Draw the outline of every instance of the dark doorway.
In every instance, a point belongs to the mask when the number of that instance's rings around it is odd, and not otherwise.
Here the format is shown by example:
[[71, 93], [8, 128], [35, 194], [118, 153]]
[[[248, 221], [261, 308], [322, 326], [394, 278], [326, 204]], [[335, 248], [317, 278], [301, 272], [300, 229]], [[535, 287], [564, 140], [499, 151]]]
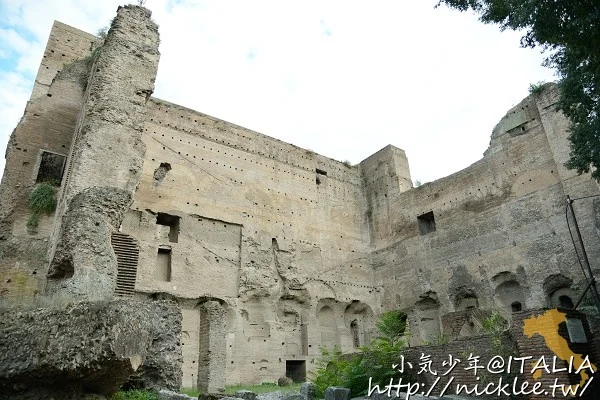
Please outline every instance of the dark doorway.
[[286, 360], [286, 376], [290, 378], [295, 382], [306, 382], [306, 362], [303, 360]]

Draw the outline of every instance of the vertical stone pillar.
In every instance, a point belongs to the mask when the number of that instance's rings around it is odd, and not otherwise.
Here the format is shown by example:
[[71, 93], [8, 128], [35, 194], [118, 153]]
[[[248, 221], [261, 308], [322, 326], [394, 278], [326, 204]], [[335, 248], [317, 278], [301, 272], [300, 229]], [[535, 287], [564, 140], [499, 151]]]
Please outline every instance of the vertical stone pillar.
[[204, 393], [214, 393], [221, 392], [225, 387], [226, 365], [226, 339], [225, 310], [218, 301], [208, 301], [201, 306], [200, 311], [200, 329], [199, 352], [198, 379], [198, 387]]
[[63, 293], [70, 297], [92, 299], [112, 297], [115, 289], [117, 272], [117, 261], [110, 243], [111, 233], [118, 229], [129, 206], [140, 179], [145, 151], [142, 134], [146, 113], [145, 105], [153, 90], [159, 59], [158, 47], [159, 43], [158, 27], [150, 18], [151, 12], [143, 7], [129, 5], [119, 8], [103, 45], [93, 57], [97, 58], [93, 64], [69, 159], [63, 192], [60, 199], [54, 231], [51, 240], [53, 253], [49, 271], [46, 292], [50, 294]]

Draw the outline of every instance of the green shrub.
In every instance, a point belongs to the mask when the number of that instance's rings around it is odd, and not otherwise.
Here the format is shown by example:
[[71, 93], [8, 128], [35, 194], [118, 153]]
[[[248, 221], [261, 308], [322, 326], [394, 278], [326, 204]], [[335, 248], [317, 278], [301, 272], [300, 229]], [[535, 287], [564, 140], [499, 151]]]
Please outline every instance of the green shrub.
[[326, 388], [332, 386], [342, 386], [350, 389], [353, 396], [361, 396], [366, 394], [369, 388], [369, 379], [372, 386], [377, 384], [384, 385], [389, 383], [392, 378], [396, 381], [404, 375], [392, 368], [392, 364], [398, 363], [400, 351], [404, 348], [405, 344], [402, 339], [406, 326], [406, 315], [399, 311], [392, 311], [382, 315], [379, 321], [376, 325], [381, 336], [376, 339], [366, 346], [361, 347], [360, 352], [351, 354], [343, 354], [337, 345], [333, 350], [321, 348], [321, 356], [317, 361], [317, 367], [311, 377], [312, 382], [317, 386], [317, 396], [323, 397]]
[[533, 94], [538, 95], [542, 93], [546, 84], [545, 82], [537, 82], [539, 83], [531, 84], [529, 86], [529, 93]]
[[49, 183], [44, 183], [37, 185], [30, 195], [28, 201], [28, 207], [32, 213], [27, 223], [27, 226], [33, 228], [37, 227], [40, 214], [44, 213], [48, 215], [55, 211], [57, 203], [56, 199], [55, 188]]
[[140, 390], [133, 390], [129, 391], [120, 391], [111, 396], [109, 400], [158, 400], [158, 396], [155, 392]]
[[506, 320], [500, 313], [498, 310], [494, 310], [491, 315], [482, 321], [482, 330], [488, 333], [497, 334], [507, 329], [508, 328], [508, 324]]

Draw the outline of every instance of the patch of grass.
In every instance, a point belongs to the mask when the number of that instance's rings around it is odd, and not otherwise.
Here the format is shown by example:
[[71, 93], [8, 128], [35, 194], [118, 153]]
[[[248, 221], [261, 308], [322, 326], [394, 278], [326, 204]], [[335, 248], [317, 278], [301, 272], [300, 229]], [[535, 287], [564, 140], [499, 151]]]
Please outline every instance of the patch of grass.
[[274, 383], [264, 383], [259, 385], [236, 385], [228, 386], [224, 389], [226, 394], [233, 394], [240, 390], [248, 390], [258, 394], [272, 392], [276, 391], [289, 392], [299, 391], [301, 383], [295, 383], [289, 386], [281, 387]]
[[349, 160], [345, 160], [341, 163], [344, 165], [349, 168], [353, 167], [352, 166], [352, 164]]
[[130, 391], [120, 391], [111, 396], [109, 400], [158, 400], [158, 396], [155, 392], [138, 390], [134, 390]]
[[28, 207], [32, 212], [32, 213], [27, 223], [27, 227], [33, 228], [37, 227], [40, 214], [44, 213], [48, 215], [55, 211], [57, 203], [55, 192], [56, 189], [49, 183], [41, 183], [31, 193], [28, 200]]

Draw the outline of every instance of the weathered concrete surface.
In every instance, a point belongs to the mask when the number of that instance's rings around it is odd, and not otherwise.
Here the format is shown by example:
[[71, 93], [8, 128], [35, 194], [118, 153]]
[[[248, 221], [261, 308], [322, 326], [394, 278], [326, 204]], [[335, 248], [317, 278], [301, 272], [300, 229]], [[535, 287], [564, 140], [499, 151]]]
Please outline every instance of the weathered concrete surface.
[[235, 397], [240, 398], [246, 400], [256, 400], [257, 394], [254, 392], [247, 390], [240, 390], [235, 392]]
[[177, 305], [170, 301], [153, 301], [149, 306], [154, 313], [158, 314], [161, 318], [153, 318], [145, 321], [153, 335], [152, 344], [148, 350], [145, 360], [138, 370], [131, 375], [128, 380], [129, 386], [156, 391], [161, 389], [178, 390], [182, 387], [182, 354], [181, 337], [182, 315]]
[[303, 382], [300, 388], [300, 393], [302, 396], [304, 400], [315, 400], [317, 397], [317, 390], [316, 385], [312, 382]]
[[325, 394], [325, 400], [349, 400], [350, 398], [351, 393], [350, 389], [341, 387], [328, 387], [325, 391], [324, 396]]
[[208, 301], [200, 307], [200, 324], [204, 334], [200, 339], [198, 364], [198, 387], [204, 392], [215, 393], [224, 391], [226, 379], [225, 375], [226, 351], [224, 308], [218, 301]]
[[103, 299], [112, 297], [116, 286], [117, 270], [117, 260], [110, 242], [111, 233], [118, 230], [124, 214], [131, 204], [131, 193], [125, 190], [109, 187], [91, 187], [83, 190], [77, 194], [70, 200], [67, 211], [63, 217], [61, 234], [48, 273], [48, 280], [45, 292], [50, 295], [58, 293], [74, 298]]
[[[140, 366], [158, 356], [173, 364], [173, 369], [180, 370], [181, 352], [179, 347], [151, 349], [166, 336], [172, 337], [177, 336], [180, 329], [180, 312], [172, 302], [144, 303], [122, 300], [108, 302], [82, 302], [55, 307], [28, 311], [6, 310], [0, 311], [0, 392], [9, 395], [11, 399], [46, 398], [81, 399], [86, 392], [106, 395], [117, 391]], [[155, 382], [156, 387], [179, 388], [180, 377], [169, 377], [161, 382]], [[162, 319], [168, 320], [173, 324], [166, 330], [156, 331]]]
[[12, 134], [6, 150], [6, 166], [0, 187], [0, 280], [0, 301], [14, 305], [29, 304], [35, 295], [43, 291], [48, 261], [47, 257], [48, 239], [52, 231], [53, 216], [41, 215], [36, 229], [28, 229], [27, 222], [31, 214], [27, 204], [28, 196], [35, 187], [42, 154], [46, 152], [66, 156], [70, 147], [78, 115], [82, 105], [85, 86], [81, 83], [87, 78], [89, 65], [83, 60], [98, 38], [58, 22], [54, 22], [36, 79], [30, 101], [26, 105], [24, 115]]
[[[110, 248], [110, 233], [118, 230], [131, 198], [138, 185], [146, 148], [141, 138], [146, 113], [145, 106], [154, 86], [159, 57], [158, 46], [159, 42], [157, 26], [150, 18], [150, 11], [142, 7], [129, 5], [120, 7], [92, 68], [70, 155], [64, 186], [58, 208], [51, 243], [53, 255], [48, 277], [56, 281], [48, 287], [48, 293], [54, 294], [60, 292], [82, 298], [110, 298], [114, 292], [117, 267], [116, 259]], [[98, 213], [109, 214], [111, 224], [105, 224]], [[94, 198], [95, 193], [101, 195], [100, 201]], [[74, 253], [73, 244], [80, 242]], [[67, 282], [57, 281], [72, 276]], [[92, 226], [91, 219], [98, 219]]]

